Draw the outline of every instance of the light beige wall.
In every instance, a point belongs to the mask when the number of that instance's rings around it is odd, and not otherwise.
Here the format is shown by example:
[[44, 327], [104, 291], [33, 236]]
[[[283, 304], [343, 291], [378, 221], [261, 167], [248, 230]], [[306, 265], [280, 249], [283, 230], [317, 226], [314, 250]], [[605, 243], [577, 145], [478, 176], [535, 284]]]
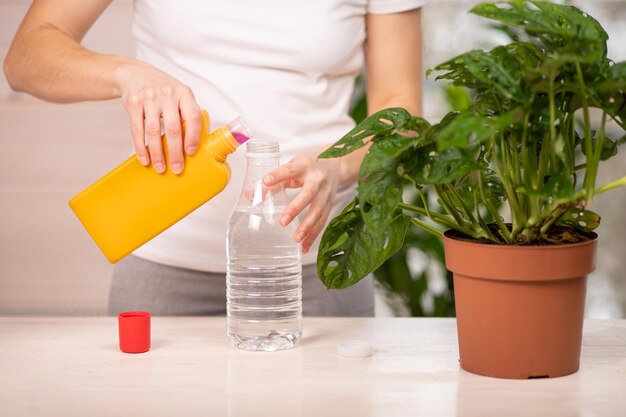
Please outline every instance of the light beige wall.
[[[68, 207], [67, 200], [133, 152], [125, 113], [118, 101], [63, 105], [47, 103], [10, 90], [4, 77], [0, 77], [0, 314], [97, 314], [105, 311], [110, 279], [111, 266], [100, 253]], [[130, 27], [132, 0], [118, 0], [112, 4], [85, 38], [84, 45], [97, 51], [133, 55]], [[4, 57], [14, 33], [29, 5], [28, 1], [4, 0], [0, 5], [0, 55]]]

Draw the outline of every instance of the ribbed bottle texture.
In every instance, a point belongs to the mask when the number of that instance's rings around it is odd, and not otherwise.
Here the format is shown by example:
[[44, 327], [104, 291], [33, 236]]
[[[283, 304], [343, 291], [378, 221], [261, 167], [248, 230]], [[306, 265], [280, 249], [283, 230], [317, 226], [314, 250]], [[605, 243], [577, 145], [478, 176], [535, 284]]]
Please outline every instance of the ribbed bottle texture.
[[228, 336], [234, 345], [245, 350], [260, 351], [272, 351], [293, 348], [300, 339], [302, 334], [301, 319], [302, 306], [301, 301], [301, 258], [300, 245], [295, 242], [293, 236], [299, 222], [296, 218], [287, 228], [279, 224], [279, 215], [287, 204], [287, 197], [282, 187], [266, 188], [261, 181], [267, 172], [278, 165], [278, 144], [247, 142], [247, 155], [248, 160], [245, 183], [241, 196], [230, 217], [227, 235], [227, 296]]

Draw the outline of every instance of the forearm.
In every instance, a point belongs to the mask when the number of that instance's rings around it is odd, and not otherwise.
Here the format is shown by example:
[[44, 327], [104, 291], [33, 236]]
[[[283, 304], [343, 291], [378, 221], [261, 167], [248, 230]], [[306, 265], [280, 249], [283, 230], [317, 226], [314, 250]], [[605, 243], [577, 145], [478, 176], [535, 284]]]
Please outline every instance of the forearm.
[[50, 26], [40, 26], [16, 37], [5, 60], [4, 70], [10, 85], [14, 90], [28, 93], [48, 101], [59, 102], [70, 102], [118, 98], [121, 95], [119, 77], [124, 68], [133, 65], [141, 65], [133, 58], [99, 54], [87, 50], [63, 31]]
[[[367, 24], [366, 83], [369, 116], [383, 109], [397, 107], [404, 108], [412, 114], [417, 115], [422, 115], [421, 38], [421, 11], [418, 9], [402, 13], [387, 15], [368, 15]], [[346, 187], [358, 180], [358, 175], [361, 163], [369, 148], [370, 144], [341, 158], [337, 158], [340, 163], [339, 186]]]

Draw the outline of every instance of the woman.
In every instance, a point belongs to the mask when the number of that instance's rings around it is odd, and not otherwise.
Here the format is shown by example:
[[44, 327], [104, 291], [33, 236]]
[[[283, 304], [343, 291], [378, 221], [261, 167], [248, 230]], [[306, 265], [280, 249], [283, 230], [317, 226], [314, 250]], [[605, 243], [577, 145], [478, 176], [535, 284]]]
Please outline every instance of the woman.
[[[162, 0], [135, 0], [133, 27], [138, 58], [99, 54], [83, 48], [79, 42], [111, 1], [35, 0], [19, 29], [3, 65], [11, 87], [56, 103], [121, 98], [129, 117], [135, 152], [140, 162], [160, 172], [170, 168], [175, 174], [184, 171], [184, 154], [194, 155], [199, 141], [201, 106], [210, 112], [213, 127], [221, 126], [238, 114], [243, 115], [257, 138], [277, 140], [288, 162], [264, 176], [266, 186], [282, 183], [295, 191], [293, 199], [281, 214], [280, 222], [287, 226], [297, 215], [302, 220], [293, 237], [303, 250], [303, 313], [311, 315], [373, 315], [373, 291], [371, 278], [350, 289], [339, 292], [327, 292], [316, 276], [315, 264], [318, 238], [328, 221], [351, 200], [358, 169], [366, 149], [338, 159], [318, 160], [316, 156], [355, 125], [347, 114], [356, 76], [365, 64], [369, 114], [388, 107], [403, 107], [418, 115], [421, 111], [421, 67], [420, 8], [423, 0], [265, 0], [198, 1], [181, 4]], [[242, 183], [245, 166], [240, 152], [229, 159], [234, 177], [225, 191], [115, 266], [109, 305], [110, 313], [137, 309], [148, 310], [155, 314], [219, 314], [225, 312], [224, 287], [226, 223]], [[169, 167], [165, 163], [160, 136], [162, 123], [168, 139]], [[187, 124], [183, 135], [181, 127], [182, 120]]]

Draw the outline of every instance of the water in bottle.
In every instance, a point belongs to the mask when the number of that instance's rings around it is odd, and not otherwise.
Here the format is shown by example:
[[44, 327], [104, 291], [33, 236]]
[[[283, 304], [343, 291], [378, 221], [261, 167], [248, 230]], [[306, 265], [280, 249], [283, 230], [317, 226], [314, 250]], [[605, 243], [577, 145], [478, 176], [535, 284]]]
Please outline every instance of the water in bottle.
[[278, 143], [247, 142], [247, 170], [243, 189], [237, 204], [230, 217], [227, 234], [227, 311], [228, 335], [233, 345], [246, 350], [257, 351], [272, 351], [293, 348], [302, 335], [301, 320], [301, 256], [300, 245], [295, 242], [293, 237], [298, 224], [297, 217], [286, 228], [279, 223], [279, 216], [289, 201], [282, 186], [268, 188], [263, 185], [262, 178], [269, 171], [279, 165]]

